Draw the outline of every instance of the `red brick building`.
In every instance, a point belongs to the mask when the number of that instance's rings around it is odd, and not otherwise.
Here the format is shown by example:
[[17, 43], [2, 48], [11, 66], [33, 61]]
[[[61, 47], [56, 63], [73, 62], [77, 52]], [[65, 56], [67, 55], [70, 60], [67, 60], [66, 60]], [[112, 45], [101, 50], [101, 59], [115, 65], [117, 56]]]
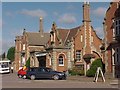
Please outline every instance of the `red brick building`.
[[[76, 66], [82, 69], [86, 72], [90, 67], [90, 64], [97, 58], [102, 58], [102, 56], [100, 48], [102, 45], [102, 41], [97, 35], [95, 31], [91, 25], [90, 14], [90, 6], [88, 2], [83, 4], [83, 24], [74, 28], [68, 29], [57, 28], [57, 26], [55, 22], [52, 24], [52, 26], [49, 39], [47, 38], [48, 34], [47, 32], [47, 35], [44, 35], [45, 40], [44, 41], [44, 45], [42, 42], [40, 43], [39, 44], [37, 40], [38, 38], [36, 33], [36, 37], [33, 36], [34, 38], [34, 43], [36, 42], [37, 44], [33, 44], [33, 40], [32, 42], [31, 39], [33, 34], [32, 32], [30, 36], [28, 32], [22, 34], [24, 35], [18, 39], [16, 37], [16, 48], [19, 44], [19, 41], [20, 43], [23, 39], [23, 37], [27, 39], [25, 45], [27, 49], [24, 52], [24, 56], [28, 57], [24, 60], [27, 60], [29, 56], [31, 59], [31, 66], [41, 66], [50, 67], [56, 70], [61, 71], [65, 71], [72, 68], [74, 66]], [[19, 56], [17, 52], [15, 58], [16, 57], [15, 61], [21, 60], [16, 58], [21, 58], [20, 54], [22, 54], [23, 56], [22, 50], [19, 50]], [[42, 28], [39, 34], [40, 35], [46, 34], [44, 33], [40, 34], [42, 31], [43, 33]], [[88, 62], [86, 62], [86, 58], [88, 58], [91, 60]], [[41, 41], [44, 39], [40, 38], [38, 39]], [[39, 25], [42, 26], [42, 25], [43, 24]], [[26, 35], [26, 37], [23, 36]], [[29, 41], [29, 45], [28, 43]], [[17, 51], [17, 49], [15, 50]], [[37, 61], [34, 61], [35, 60]], [[34, 64], [35, 63], [37, 64]]]
[[[90, 65], [95, 58], [102, 58], [100, 49], [102, 42], [100, 38], [96, 35], [96, 33], [91, 25], [90, 14], [90, 7], [89, 3], [84, 3], [83, 8], [83, 25], [70, 29], [65, 29], [57, 28], [56, 24], [54, 23], [53, 22], [51, 34], [51, 39], [49, 40], [48, 51], [49, 49], [51, 53], [50, 54], [52, 53], [54, 63], [56, 64], [53, 68], [60, 71], [64, 71], [70, 68], [72, 68], [73, 65], [83, 68], [85, 71], [89, 69]], [[91, 57], [91, 61], [90, 63], [86, 63], [84, 59], [84, 58], [88, 58], [86, 57]], [[60, 59], [63, 58], [62, 60]]]
[[118, 72], [119, 70], [120, 72], [120, 68], [118, 71], [118, 68], [120, 61], [120, 2], [114, 2], [110, 3], [110, 6], [107, 11], [105, 17], [104, 23], [103, 23], [105, 35], [105, 48], [106, 50], [104, 55], [106, 56], [104, 58], [106, 66], [106, 71], [110, 73], [113, 73], [113, 77], [118, 77]]
[[[24, 28], [23, 35], [21, 36], [16, 36], [15, 43], [15, 63], [14, 61], [15, 65], [14, 66], [15, 70], [19, 70], [19, 68], [23, 67], [28, 59], [29, 57], [31, 61], [30, 64], [31, 62], [31, 66], [39, 66], [39, 57], [37, 57], [39, 53], [39, 52], [45, 54], [44, 51], [45, 53], [45, 46], [49, 39], [50, 34], [49, 33], [45, 33], [43, 32], [43, 28], [42, 23], [43, 25], [42, 20], [42, 18], [40, 18], [40, 28], [39, 32], [26, 32], [26, 31]], [[44, 61], [43, 63], [45, 63]]]

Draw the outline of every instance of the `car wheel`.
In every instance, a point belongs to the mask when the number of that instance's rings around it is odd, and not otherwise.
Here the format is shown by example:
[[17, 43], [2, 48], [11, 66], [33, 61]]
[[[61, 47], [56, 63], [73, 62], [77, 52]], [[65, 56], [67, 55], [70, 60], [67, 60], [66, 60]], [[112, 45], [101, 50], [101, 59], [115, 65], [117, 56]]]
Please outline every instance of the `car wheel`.
[[58, 75], [54, 75], [53, 78], [54, 80], [58, 80], [59, 78], [59, 76]]
[[18, 75], [19, 78], [22, 78], [22, 75]]
[[26, 75], [25, 76], [24, 74], [23, 79], [26, 79]]
[[31, 75], [30, 78], [31, 80], [35, 80], [35, 75]]

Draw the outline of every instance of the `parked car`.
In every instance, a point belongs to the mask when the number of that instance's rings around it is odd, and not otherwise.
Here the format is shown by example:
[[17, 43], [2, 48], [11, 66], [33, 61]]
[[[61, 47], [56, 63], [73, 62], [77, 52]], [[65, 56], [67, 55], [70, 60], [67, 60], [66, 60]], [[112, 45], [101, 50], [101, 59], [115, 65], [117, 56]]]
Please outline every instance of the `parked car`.
[[25, 68], [23, 68], [19, 70], [18, 73], [18, 77], [21, 78], [25, 79], [26, 78], [26, 74], [27, 68], [23, 69]]
[[66, 79], [66, 76], [64, 72], [60, 72], [52, 70], [51, 68], [43, 67], [32, 67], [34, 68], [29, 68], [27, 71], [27, 75], [26, 73], [27, 78], [30, 78], [32, 80], [41, 78], [41, 79], [43, 78], [46, 79], [44, 78], [48, 79], [52, 79], [56, 80], [61, 79]]

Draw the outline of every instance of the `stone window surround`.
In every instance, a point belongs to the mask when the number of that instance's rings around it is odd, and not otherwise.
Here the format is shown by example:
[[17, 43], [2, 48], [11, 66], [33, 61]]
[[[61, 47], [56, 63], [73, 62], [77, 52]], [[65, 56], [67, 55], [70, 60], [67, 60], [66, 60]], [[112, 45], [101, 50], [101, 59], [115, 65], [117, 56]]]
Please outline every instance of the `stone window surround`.
[[63, 55], [59, 55], [58, 62], [58, 66], [64, 66], [64, 56]]

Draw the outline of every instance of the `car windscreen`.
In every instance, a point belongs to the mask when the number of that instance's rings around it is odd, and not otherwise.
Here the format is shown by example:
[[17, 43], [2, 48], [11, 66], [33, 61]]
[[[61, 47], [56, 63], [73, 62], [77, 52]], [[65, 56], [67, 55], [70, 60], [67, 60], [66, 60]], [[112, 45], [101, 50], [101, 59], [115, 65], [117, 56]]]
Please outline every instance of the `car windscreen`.
[[36, 71], [36, 68], [30, 68], [29, 71], [33, 71], [32, 72]]

